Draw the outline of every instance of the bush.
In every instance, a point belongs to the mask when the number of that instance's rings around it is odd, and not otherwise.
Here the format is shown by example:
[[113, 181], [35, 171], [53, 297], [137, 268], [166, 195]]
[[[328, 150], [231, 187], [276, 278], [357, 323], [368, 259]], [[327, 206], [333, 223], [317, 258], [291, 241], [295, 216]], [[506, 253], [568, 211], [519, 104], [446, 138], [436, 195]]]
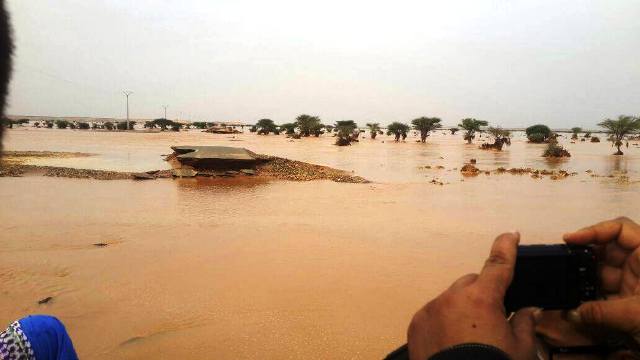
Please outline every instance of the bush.
[[527, 136], [529, 141], [533, 143], [541, 143], [545, 142], [546, 138], [544, 134], [540, 133], [533, 133]]
[[175, 123], [171, 125], [171, 131], [175, 131], [176, 132], [180, 131], [181, 125], [176, 123]]
[[88, 123], [84, 122], [79, 122], [77, 128], [78, 126], [78, 130], [79, 129], [85, 130], [90, 129], [90, 125]]
[[595, 143], [599, 143], [600, 141], [599, 137], [595, 136], [592, 136], [590, 142]]
[[548, 145], [543, 154], [543, 157], [571, 157], [570, 153], [555, 141], [550, 141]]
[[[126, 121], [124, 122], [118, 122], [116, 126], [118, 130], [127, 130], [127, 125]], [[129, 126], [128, 130], [133, 130], [136, 123], [135, 121], [129, 121]]]
[[111, 122], [105, 122], [104, 124], [104, 128], [110, 131], [114, 129], [114, 124]]
[[[527, 136], [530, 142], [539, 143], [545, 142], [551, 137], [552, 131], [548, 126], [539, 124], [528, 127], [525, 131]], [[534, 135], [535, 134], [541, 134], [539, 135]], [[542, 135], [542, 137], [539, 136]]]
[[54, 122], [59, 129], [65, 129], [69, 126], [69, 122], [65, 120], [58, 120]]

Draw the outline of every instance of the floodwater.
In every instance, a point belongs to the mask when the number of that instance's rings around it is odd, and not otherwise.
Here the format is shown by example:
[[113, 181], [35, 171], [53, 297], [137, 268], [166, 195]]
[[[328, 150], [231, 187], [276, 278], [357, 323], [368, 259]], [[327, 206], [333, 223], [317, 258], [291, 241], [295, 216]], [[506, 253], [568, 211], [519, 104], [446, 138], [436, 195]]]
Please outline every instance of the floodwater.
[[[0, 278], [3, 295], [0, 299], [0, 324], [33, 313], [50, 313], [64, 320], [82, 359], [200, 358], [239, 359], [361, 359], [380, 358], [405, 341], [404, 334], [413, 312], [459, 277], [479, 269], [494, 237], [500, 232], [521, 230], [523, 243], [558, 243], [563, 232], [619, 215], [638, 218], [640, 195], [640, 149], [632, 144], [623, 157], [615, 157], [609, 143], [564, 143], [573, 155], [570, 159], [551, 163], [540, 157], [544, 145], [527, 144], [520, 135], [502, 152], [477, 150], [477, 145], [465, 145], [461, 135], [451, 136], [439, 132], [420, 145], [411, 136], [406, 143], [395, 143], [385, 135], [374, 141], [365, 139], [350, 147], [333, 147], [330, 136], [290, 141], [282, 136], [224, 135], [190, 132], [145, 134], [21, 128], [9, 130], [5, 149], [86, 152], [97, 154], [89, 158], [39, 159], [42, 164], [122, 170], [145, 170], [167, 168], [161, 157], [173, 145], [217, 145], [242, 146], [254, 151], [340, 168], [372, 180], [371, 184], [345, 184], [326, 181], [288, 182], [253, 179], [169, 179], [143, 182], [48, 178], [42, 177], [0, 178]], [[476, 158], [480, 169], [527, 167], [575, 171], [579, 174], [563, 180], [533, 179], [527, 175], [492, 174], [463, 179], [458, 170], [470, 158]], [[51, 303], [38, 305], [37, 300], [53, 295]], [[429, 183], [433, 178], [443, 182], [442, 186]], [[109, 243], [108, 247], [94, 247], [93, 243]], [[619, 174], [626, 174], [630, 181], [620, 181]], [[603, 177], [590, 177], [589, 169]]]

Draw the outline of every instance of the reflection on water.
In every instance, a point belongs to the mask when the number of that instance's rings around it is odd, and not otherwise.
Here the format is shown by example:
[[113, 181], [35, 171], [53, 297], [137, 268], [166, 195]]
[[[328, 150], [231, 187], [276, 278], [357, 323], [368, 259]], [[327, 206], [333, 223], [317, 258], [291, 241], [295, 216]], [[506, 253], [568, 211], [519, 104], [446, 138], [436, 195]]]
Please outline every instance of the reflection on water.
[[[545, 145], [527, 144], [520, 138], [502, 153], [478, 150], [476, 145], [465, 145], [460, 136], [434, 134], [427, 144], [389, 142], [385, 136], [375, 142], [365, 139], [350, 147], [334, 147], [331, 137], [290, 142], [284, 137], [240, 135], [232, 142], [225, 136], [195, 132], [154, 134], [136, 134], [20, 129], [9, 132], [8, 150], [82, 151], [100, 154], [91, 160], [75, 159], [64, 164], [85, 167], [95, 164], [123, 169], [157, 168], [163, 165], [161, 158], [171, 144], [241, 144], [252, 150], [341, 168], [378, 181], [371, 184], [343, 184], [326, 181], [284, 182], [247, 177], [236, 179], [205, 178], [149, 181], [100, 181], [36, 177], [0, 178], [0, 234], [0, 276], [4, 296], [0, 297], [0, 324], [30, 313], [49, 313], [63, 318], [83, 359], [196, 358], [242, 359], [263, 358], [292, 359], [306, 358], [359, 359], [378, 358], [402, 342], [412, 312], [462, 274], [478, 270], [494, 236], [503, 231], [521, 230], [524, 243], [558, 242], [563, 232], [618, 215], [637, 216], [638, 184], [621, 184], [606, 178], [593, 178], [583, 172], [589, 168], [602, 175], [621, 170], [638, 176], [639, 149], [630, 149], [624, 157], [611, 156], [607, 144], [568, 143], [571, 159], [553, 164], [540, 157]], [[462, 179], [457, 168], [474, 157], [482, 169], [505, 167], [561, 168], [581, 173], [563, 181], [533, 180], [529, 176], [493, 175]], [[450, 184], [438, 186], [427, 183], [436, 176]], [[36, 300], [53, 295], [51, 304], [38, 305]], [[93, 243], [108, 243], [107, 247], [94, 247]]]

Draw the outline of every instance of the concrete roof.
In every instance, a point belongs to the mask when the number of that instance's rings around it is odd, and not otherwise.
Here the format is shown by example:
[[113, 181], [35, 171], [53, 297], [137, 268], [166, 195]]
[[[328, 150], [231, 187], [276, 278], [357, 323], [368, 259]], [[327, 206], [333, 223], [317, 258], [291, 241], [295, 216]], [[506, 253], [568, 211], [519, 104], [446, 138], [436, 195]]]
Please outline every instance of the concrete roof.
[[170, 148], [181, 155], [176, 156], [179, 159], [208, 159], [231, 160], [256, 160], [256, 155], [252, 152], [244, 148], [220, 146], [175, 146]]

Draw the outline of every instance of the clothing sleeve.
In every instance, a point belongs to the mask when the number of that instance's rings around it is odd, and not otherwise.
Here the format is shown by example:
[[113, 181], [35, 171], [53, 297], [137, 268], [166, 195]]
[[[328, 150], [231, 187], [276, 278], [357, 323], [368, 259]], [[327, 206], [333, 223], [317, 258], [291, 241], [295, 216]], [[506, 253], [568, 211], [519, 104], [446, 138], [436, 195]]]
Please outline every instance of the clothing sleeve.
[[431, 356], [428, 360], [460, 360], [464, 359], [485, 360], [511, 360], [507, 354], [498, 348], [490, 345], [475, 343], [469, 343], [467, 344], [461, 344], [441, 351]]
[[[500, 349], [490, 345], [475, 343], [467, 343], [454, 346], [443, 350], [433, 355], [428, 359], [424, 360], [467, 360], [471, 359], [476, 360], [511, 360], [509, 356]], [[405, 344], [385, 357], [385, 360], [409, 360], [409, 354], [407, 345]]]

